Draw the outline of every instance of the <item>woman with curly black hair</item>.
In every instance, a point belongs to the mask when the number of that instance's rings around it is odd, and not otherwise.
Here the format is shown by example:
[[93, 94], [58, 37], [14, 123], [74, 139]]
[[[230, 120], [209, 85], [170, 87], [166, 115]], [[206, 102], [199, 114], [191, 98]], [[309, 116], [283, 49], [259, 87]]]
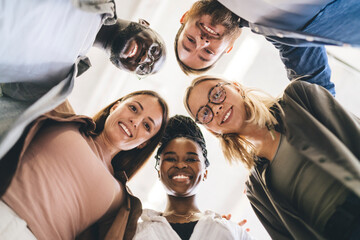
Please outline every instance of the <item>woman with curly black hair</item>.
[[136, 234], [134, 239], [138, 240], [143, 239], [161, 239], [165, 240], [174, 239], [205, 239], [209, 240], [226, 239], [252, 239], [250, 235], [240, 226], [230, 221], [211, 211], [201, 211], [196, 202], [196, 195], [201, 182], [207, 178], [207, 168], [210, 164], [207, 155], [206, 144], [203, 136], [199, 128], [191, 118], [180, 115], [176, 115], [170, 119], [156, 155], [156, 167], [159, 178], [163, 184], [167, 194], [167, 204], [163, 213], [148, 209], [143, 210], [142, 218], [143, 222], [139, 223]]

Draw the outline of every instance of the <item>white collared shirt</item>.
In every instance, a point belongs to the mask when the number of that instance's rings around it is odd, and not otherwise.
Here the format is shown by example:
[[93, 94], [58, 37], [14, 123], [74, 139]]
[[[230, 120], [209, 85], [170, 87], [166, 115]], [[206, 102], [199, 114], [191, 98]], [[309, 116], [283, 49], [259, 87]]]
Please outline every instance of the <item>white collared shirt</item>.
[[[211, 240], [229, 240], [236, 239], [249, 240], [254, 239], [241, 227], [235, 223], [227, 220], [223, 218], [219, 215], [209, 210], [205, 211], [196, 225], [192, 234], [189, 240], [198, 240], [202, 239]], [[156, 240], [182, 240], [173, 229], [165, 217], [162, 216], [161, 213], [150, 209], [144, 209], [141, 218], [142, 222], [138, 223], [136, 234], [133, 239], [136, 240], [143, 240], [147, 239]]]

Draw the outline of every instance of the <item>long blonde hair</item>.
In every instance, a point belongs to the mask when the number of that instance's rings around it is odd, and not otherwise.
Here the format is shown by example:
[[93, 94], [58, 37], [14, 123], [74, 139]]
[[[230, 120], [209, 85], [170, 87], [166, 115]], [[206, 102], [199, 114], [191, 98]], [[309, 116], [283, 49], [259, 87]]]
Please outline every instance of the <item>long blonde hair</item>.
[[[240, 88], [240, 93], [243, 97], [247, 118], [246, 122], [252, 124], [259, 126], [261, 128], [265, 128], [271, 129], [279, 123], [273, 115], [274, 110], [271, 108], [275, 105], [281, 111], [281, 107], [278, 103], [278, 99], [258, 89], [248, 88], [238, 83], [232, 83], [222, 78], [211, 76], [201, 76], [193, 80], [191, 84], [186, 90], [184, 98], [184, 105], [189, 114], [194, 118], [194, 116], [191, 112], [188, 103], [189, 96], [194, 87], [202, 82], [209, 81], [216, 81], [234, 84]], [[254, 145], [249, 142], [246, 138], [236, 133], [218, 134], [210, 130], [208, 131], [212, 132], [220, 141], [225, 158], [231, 163], [241, 161], [249, 170], [254, 166], [256, 157]]]

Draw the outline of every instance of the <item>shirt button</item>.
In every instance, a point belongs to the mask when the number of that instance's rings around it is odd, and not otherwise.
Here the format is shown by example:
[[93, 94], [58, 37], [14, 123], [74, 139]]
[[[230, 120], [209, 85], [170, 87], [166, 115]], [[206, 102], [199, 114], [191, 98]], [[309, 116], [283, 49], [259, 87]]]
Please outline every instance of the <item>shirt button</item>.
[[354, 179], [350, 176], [346, 176], [343, 178], [347, 181], [350, 181]]
[[321, 163], [323, 163], [327, 160], [324, 158], [320, 158], [319, 161]]
[[314, 38], [309, 36], [305, 38], [307, 39], [306, 40], [310, 42], [313, 42], [314, 40]]
[[279, 33], [275, 34], [280, 38], [283, 38], [285, 36], [283, 34]]

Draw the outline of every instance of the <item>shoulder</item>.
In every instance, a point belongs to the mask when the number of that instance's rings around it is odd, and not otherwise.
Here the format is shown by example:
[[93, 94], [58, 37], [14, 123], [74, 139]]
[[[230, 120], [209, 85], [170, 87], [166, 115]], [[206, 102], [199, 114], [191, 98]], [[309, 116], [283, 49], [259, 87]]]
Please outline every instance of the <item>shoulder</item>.
[[168, 229], [169, 226], [165, 217], [163, 217], [161, 213], [157, 211], [150, 209], [143, 209], [143, 212], [140, 219], [141, 219], [137, 224], [136, 234], [134, 238], [135, 239], [149, 239], [149, 233], [150, 235], [154, 231], [156, 232], [160, 230], [163, 231], [164, 229]]
[[294, 80], [287, 86], [284, 92], [284, 94], [293, 98], [306, 96], [311, 97], [317, 96], [320, 94], [324, 94], [332, 97], [332, 96], [326, 89], [319, 85], [300, 80]]

